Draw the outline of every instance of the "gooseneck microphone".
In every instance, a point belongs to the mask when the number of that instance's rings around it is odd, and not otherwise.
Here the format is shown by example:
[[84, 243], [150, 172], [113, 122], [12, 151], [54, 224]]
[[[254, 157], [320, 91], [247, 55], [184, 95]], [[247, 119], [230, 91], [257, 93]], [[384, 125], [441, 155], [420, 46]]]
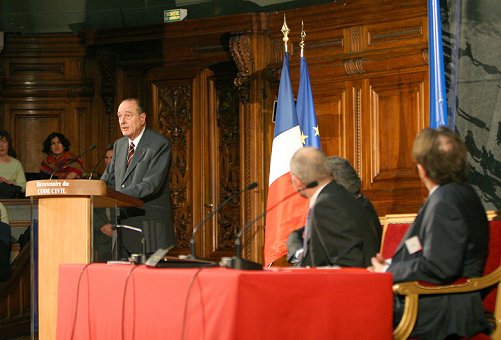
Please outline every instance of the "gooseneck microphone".
[[[115, 242], [114, 248], [118, 251], [118, 247], [122, 246], [121, 241], [122, 243], [121, 236], [122, 235], [118, 236], [120, 229], [125, 229], [140, 233], [141, 235], [141, 239], [142, 255], [141, 253], [139, 257], [138, 254], [131, 254], [131, 258], [133, 258], [135, 263], [138, 264], [142, 264], [144, 263], [146, 259], [145, 244], [144, 234], [142, 229], [141, 228], [128, 225], [119, 224], [117, 225], [112, 225], [111, 229], [115, 231], [116, 229], [117, 233], [117, 238]], [[117, 258], [116, 260], [121, 260]], [[121, 250], [120, 252], [117, 253], [121, 253]]]
[[89, 177], [88, 178], [89, 180], [92, 179], [92, 176], [94, 172], [95, 172], [97, 168], [101, 163], [105, 157], [106, 156], [104, 156], [100, 158], [96, 165], [95, 165], [90, 173]]
[[65, 168], [72, 162], [76, 161], [82, 157], [84, 155], [96, 148], [96, 144], [92, 144], [90, 147], [76, 157], [70, 159], [65, 162], [60, 166], [55, 169], [51, 174], [49, 179], [51, 180], [55, 173]]
[[192, 233], [192, 237], [190, 241], [191, 252], [190, 259], [196, 259], [195, 242], [195, 238], [196, 234], [201, 227], [211, 218], [218, 212], [227, 204], [234, 198], [240, 195], [241, 193], [252, 190], [258, 186], [257, 182], [253, 182], [244, 188], [237, 191], [232, 194], [220, 204], [216, 207], [212, 209], [210, 213], [197, 224], [194, 228]]
[[277, 207], [297, 194], [301, 193], [302, 191], [316, 187], [319, 183], [317, 181], [313, 181], [308, 184], [304, 187], [284, 197], [278, 202], [259, 215], [254, 219], [242, 227], [240, 231], [236, 234], [235, 239], [235, 256], [231, 258], [222, 261], [226, 267], [235, 269], [248, 270], [257, 270], [262, 269], [262, 265], [258, 263], [247, 260], [242, 258], [241, 238], [245, 231], [256, 223], [259, 219], [263, 218], [266, 214], [273, 210]]

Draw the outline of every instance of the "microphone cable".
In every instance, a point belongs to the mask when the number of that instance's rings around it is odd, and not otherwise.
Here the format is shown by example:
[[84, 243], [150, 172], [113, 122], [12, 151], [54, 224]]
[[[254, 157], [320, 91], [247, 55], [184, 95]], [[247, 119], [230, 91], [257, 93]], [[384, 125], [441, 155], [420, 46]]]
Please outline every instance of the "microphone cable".
[[245, 187], [233, 193], [220, 204], [212, 209], [208, 215], [203, 218], [193, 229], [192, 234], [190, 241], [190, 258], [195, 259], [197, 258], [195, 252], [196, 254], [195, 238], [198, 231], [204, 224], [225, 206], [233, 199], [238, 196], [244, 192], [252, 190], [258, 186], [258, 182], [253, 182]]
[[[189, 284], [186, 295], [185, 302], [183, 310], [183, 314], [182, 329], [181, 340], [185, 339], [186, 324], [187, 318], [188, 305], [192, 290], [195, 280], [197, 280], [199, 275], [203, 268], [204, 267], [199, 267], [195, 273], [192, 277]], [[203, 330], [202, 332], [204, 338], [205, 336], [205, 312], [204, 314], [205, 307], [203, 303], [203, 299], [202, 294], [200, 296], [202, 308], [202, 316], [203, 320], [202, 324], [203, 326]]]
[[[79, 297], [81, 281], [83, 275], [87, 270], [87, 268], [93, 263], [87, 263], [81, 270], [78, 277], [77, 284], [76, 296], [75, 309], [72, 326], [70, 339], [72, 340], [74, 338], [74, 334], [76, 326], [77, 317], [79, 304]], [[90, 323], [89, 321], [88, 325], [89, 337], [90, 335]], [[89, 288], [89, 277], [87, 281], [88, 287], [86, 288]]]
[[[128, 283], [133, 271], [137, 269], [139, 266], [135, 264], [132, 263], [133, 267], [128, 273], [124, 284], [124, 292], [122, 298], [122, 305], [121, 326], [121, 340], [125, 339], [125, 321], [124, 323], [125, 315], [125, 309], [126, 297], [128, 285]], [[131, 325], [132, 325], [131, 339], [134, 339], [134, 328], [135, 320], [133, 316]], [[131, 314], [135, 315], [135, 312]], [[133, 301], [134, 303], [134, 298]]]

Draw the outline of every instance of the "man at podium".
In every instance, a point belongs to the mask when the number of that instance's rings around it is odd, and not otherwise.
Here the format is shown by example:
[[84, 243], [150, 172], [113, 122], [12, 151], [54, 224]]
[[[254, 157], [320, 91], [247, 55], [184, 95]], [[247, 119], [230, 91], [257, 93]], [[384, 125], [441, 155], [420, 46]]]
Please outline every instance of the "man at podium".
[[166, 248], [175, 244], [173, 228], [168, 178], [170, 169], [172, 144], [169, 140], [160, 134], [146, 127], [146, 115], [138, 99], [134, 98], [122, 100], [117, 112], [120, 128], [124, 137], [114, 142], [112, 161], [106, 169], [101, 179], [116, 190], [123, 193], [142, 200], [145, 206], [141, 207], [120, 208], [119, 224], [140, 228], [141, 232], [130, 229], [121, 228], [123, 242], [122, 247], [122, 257], [135, 253], [140, 254], [144, 252], [149, 255], [159, 248]]

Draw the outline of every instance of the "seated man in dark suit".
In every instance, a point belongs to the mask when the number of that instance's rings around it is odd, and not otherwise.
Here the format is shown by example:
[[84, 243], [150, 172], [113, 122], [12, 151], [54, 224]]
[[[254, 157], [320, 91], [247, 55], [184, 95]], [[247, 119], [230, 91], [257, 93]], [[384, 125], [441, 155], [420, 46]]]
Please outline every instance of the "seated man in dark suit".
[[326, 159], [327, 166], [330, 170], [335, 181], [342, 186], [356, 198], [367, 210], [370, 216], [374, 231], [377, 235], [379, 244], [381, 242], [382, 234], [381, 221], [380, 223], [379, 217], [373, 205], [360, 191], [361, 181], [356, 171], [348, 161], [341, 157], [331, 156]]
[[[367, 210], [369, 214], [374, 232], [377, 237], [377, 241], [380, 245], [382, 233], [382, 230], [378, 215], [375, 209], [371, 203], [360, 191], [361, 181], [357, 173], [348, 161], [341, 157], [331, 156], [326, 158], [326, 165], [335, 181], [355, 197]], [[304, 227], [296, 230], [289, 235], [287, 242], [287, 249], [288, 251], [287, 260], [292, 263], [299, 263], [299, 254], [302, 253], [304, 240], [303, 239]]]
[[[449, 284], [461, 277], [477, 277], [482, 275], [488, 249], [489, 234], [488, 223], [484, 208], [474, 189], [466, 182], [468, 171], [465, 145], [456, 134], [446, 128], [432, 129], [421, 130], [414, 142], [413, 153], [420, 179], [429, 191], [428, 197], [412, 225], [404, 236], [393, 257], [390, 265], [379, 253], [372, 261], [373, 266], [368, 269], [378, 272], [386, 271], [393, 274], [394, 282], [413, 281], [419, 280], [437, 284]], [[424, 339], [467, 338], [488, 328], [483, 309], [480, 292], [436, 296], [427, 296], [419, 299], [418, 320], [410, 337]], [[395, 297], [395, 321], [397, 325], [403, 313], [403, 299]]]
[[[326, 158], [322, 151], [315, 148], [304, 147], [295, 153], [291, 161], [291, 180], [296, 189], [305, 197], [309, 199], [310, 207], [304, 231], [298, 230], [292, 233], [303, 238], [303, 249], [299, 259], [299, 266], [333, 266], [364, 267], [366, 263], [370, 263], [371, 254], [376, 254], [379, 248], [379, 241], [367, 209], [351, 194], [334, 180], [332, 178], [330, 170], [326, 165]], [[289, 238], [288, 243], [288, 254], [294, 253]], [[305, 188], [313, 181], [319, 183], [313, 188]]]

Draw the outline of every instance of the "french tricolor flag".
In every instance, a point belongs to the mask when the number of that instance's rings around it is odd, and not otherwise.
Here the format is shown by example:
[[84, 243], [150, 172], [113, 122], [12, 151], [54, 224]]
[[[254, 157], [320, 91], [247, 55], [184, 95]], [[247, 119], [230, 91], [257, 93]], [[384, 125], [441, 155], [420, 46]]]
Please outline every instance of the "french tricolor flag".
[[278, 94], [278, 99], [275, 122], [275, 126], [270, 165], [269, 184], [267, 204], [267, 209], [274, 207], [267, 215], [266, 221], [264, 254], [265, 258], [265, 265], [269, 266], [274, 261], [286, 254], [286, 241], [289, 234], [294, 230], [304, 225], [306, 215], [308, 207], [308, 200], [298, 195], [293, 196], [282, 203], [278, 204], [281, 200], [296, 191], [290, 180], [290, 161], [294, 153], [302, 147], [301, 134], [294, 100], [289, 71], [289, 54], [285, 51]]

